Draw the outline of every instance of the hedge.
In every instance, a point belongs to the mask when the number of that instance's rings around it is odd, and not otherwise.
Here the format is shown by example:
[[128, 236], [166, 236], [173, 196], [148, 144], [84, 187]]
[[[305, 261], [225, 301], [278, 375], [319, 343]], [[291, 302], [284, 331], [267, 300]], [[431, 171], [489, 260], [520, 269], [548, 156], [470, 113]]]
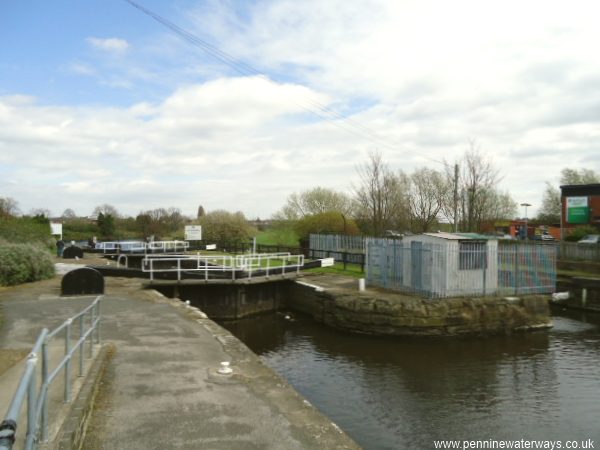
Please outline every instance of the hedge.
[[25, 244], [9, 243], [5, 241], [0, 241], [0, 285], [6, 286], [18, 284], [50, 278], [54, 275], [54, 264], [50, 254], [41, 244]]

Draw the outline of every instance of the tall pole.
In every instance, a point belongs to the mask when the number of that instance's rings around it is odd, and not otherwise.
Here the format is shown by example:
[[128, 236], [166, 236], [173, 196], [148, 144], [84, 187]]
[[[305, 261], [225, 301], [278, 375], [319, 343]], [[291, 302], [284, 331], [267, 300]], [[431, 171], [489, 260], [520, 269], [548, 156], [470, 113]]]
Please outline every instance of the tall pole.
[[455, 164], [454, 171], [454, 199], [453, 197], [454, 203], [453, 207], [454, 211], [453, 213], [454, 219], [454, 225], [453, 223], [454, 232], [458, 232], [458, 184], [459, 172], [459, 168], [458, 164]]
[[527, 242], [528, 238], [528, 224], [527, 211], [527, 207], [532, 205], [528, 203], [520, 203], [522, 204], [520, 205], [525, 207], [525, 239]]

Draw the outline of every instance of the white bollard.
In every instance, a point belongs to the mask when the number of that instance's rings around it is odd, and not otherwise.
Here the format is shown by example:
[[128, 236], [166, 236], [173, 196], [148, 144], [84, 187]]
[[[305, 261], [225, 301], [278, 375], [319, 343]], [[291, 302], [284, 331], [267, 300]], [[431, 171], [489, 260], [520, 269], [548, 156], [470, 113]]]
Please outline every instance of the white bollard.
[[364, 278], [360, 278], [358, 281], [358, 290], [362, 292], [363, 291], [365, 291], [365, 280]]

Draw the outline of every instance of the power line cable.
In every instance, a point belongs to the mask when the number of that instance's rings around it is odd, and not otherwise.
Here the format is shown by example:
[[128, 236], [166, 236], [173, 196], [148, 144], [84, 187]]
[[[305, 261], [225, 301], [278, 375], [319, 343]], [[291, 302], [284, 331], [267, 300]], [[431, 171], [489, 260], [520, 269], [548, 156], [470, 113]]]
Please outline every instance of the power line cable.
[[[213, 57], [224, 63], [238, 73], [244, 76], [267, 76], [250, 65], [239, 60], [175, 24], [132, 0], [124, 0], [129, 4], [155, 20], [183, 39], [195, 46], [200, 48]], [[394, 150], [399, 148], [382, 138], [373, 130], [351, 118], [347, 117], [331, 108], [315, 100], [308, 98], [304, 100], [309, 106], [303, 105], [292, 100], [288, 100], [300, 108], [322, 119], [326, 120], [347, 132], [378, 145]], [[446, 166], [446, 163], [405, 148], [401, 151], [415, 154], [422, 158]]]

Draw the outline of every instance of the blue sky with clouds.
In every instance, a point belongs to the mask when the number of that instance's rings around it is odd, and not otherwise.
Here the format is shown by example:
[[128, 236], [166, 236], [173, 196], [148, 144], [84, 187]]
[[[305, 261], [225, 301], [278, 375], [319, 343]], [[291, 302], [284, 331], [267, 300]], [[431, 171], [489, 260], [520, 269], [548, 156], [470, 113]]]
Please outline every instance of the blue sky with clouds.
[[[595, 1], [521, 1], [345, 0], [178, 1], [136, 0], [140, 4], [252, 68], [239, 73], [167, 29], [123, 0], [30, 2], [6, 0], [0, 4], [0, 196], [16, 198], [23, 212], [45, 207], [58, 216], [68, 207], [85, 216], [100, 204], [109, 203], [125, 214], [134, 215], [145, 209], [173, 206], [192, 216], [200, 203], [207, 209], [241, 210], [251, 217], [267, 217], [280, 208], [289, 194], [319, 185], [349, 192], [358, 181], [356, 168], [371, 150], [379, 149], [392, 168], [409, 172], [420, 166], [444, 169], [437, 161], [455, 162], [474, 141], [502, 172], [501, 189], [510, 191], [517, 202], [540, 204], [545, 181], [556, 183], [563, 167], [600, 169], [600, 58], [596, 49], [600, 34], [596, 21], [600, 8]], [[326, 120], [328, 112], [310, 113], [321, 106], [342, 114], [352, 121]], [[357, 123], [373, 132], [367, 137]]]

